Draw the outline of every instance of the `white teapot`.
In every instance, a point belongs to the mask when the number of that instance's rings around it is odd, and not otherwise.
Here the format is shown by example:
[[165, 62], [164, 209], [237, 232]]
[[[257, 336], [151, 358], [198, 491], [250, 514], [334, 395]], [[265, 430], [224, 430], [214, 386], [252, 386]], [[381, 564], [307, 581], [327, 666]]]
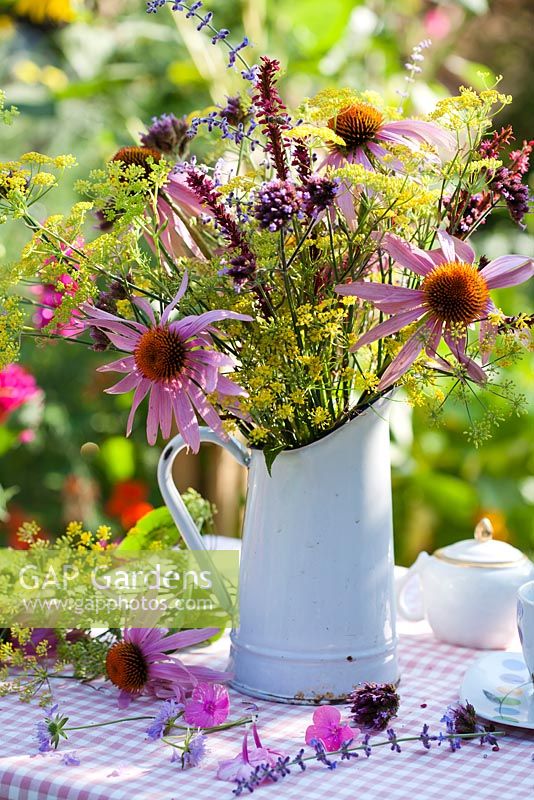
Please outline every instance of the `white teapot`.
[[[440, 549], [431, 556], [422, 551], [409, 570], [397, 583], [397, 603], [400, 616], [412, 621], [422, 620], [426, 614], [429, 623], [437, 638], [453, 644], [482, 649], [498, 649], [507, 647], [517, 633], [516, 618], [517, 591], [522, 584], [534, 578], [534, 564], [516, 548], [505, 542], [493, 539], [493, 529], [489, 519], [483, 518], [476, 527], [473, 539], [460, 541]], [[417, 608], [407, 602], [407, 586], [414, 574], [419, 577], [422, 589]]]

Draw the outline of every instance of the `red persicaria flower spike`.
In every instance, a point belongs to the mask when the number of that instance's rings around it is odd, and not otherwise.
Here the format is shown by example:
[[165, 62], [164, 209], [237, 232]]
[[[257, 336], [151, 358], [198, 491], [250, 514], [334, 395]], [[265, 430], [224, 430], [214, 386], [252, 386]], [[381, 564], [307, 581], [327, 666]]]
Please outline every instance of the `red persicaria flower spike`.
[[276, 85], [277, 81], [277, 74], [281, 68], [278, 60], [262, 56], [253, 97], [253, 102], [258, 111], [257, 117], [260, 123], [264, 125], [263, 132], [267, 139], [266, 150], [273, 158], [278, 178], [285, 181], [289, 174], [286, 150], [288, 145], [284, 140], [282, 132], [289, 129], [289, 119], [286, 107], [280, 96]]

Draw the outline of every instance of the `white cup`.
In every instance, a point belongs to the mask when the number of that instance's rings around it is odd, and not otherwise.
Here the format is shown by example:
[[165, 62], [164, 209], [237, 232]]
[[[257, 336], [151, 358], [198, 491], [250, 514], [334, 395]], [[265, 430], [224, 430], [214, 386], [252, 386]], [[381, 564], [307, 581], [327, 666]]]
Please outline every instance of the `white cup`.
[[522, 585], [518, 591], [517, 615], [518, 631], [522, 646], [524, 658], [527, 667], [534, 683], [534, 580]]

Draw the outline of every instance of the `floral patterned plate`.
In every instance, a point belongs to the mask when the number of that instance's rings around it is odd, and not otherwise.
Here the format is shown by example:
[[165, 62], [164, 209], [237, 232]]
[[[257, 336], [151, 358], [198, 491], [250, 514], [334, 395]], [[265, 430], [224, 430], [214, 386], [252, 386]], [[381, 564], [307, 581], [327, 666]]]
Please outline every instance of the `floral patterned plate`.
[[479, 659], [466, 671], [461, 689], [461, 700], [471, 702], [479, 716], [490, 721], [534, 730], [534, 686], [529, 676], [522, 653], [504, 652], [494, 652]]

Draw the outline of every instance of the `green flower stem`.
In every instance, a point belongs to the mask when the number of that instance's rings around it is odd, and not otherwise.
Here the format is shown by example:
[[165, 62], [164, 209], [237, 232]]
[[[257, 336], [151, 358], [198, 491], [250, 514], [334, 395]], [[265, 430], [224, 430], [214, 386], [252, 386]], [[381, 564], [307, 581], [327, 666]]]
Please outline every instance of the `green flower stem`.
[[162, 741], [172, 747], [183, 751], [185, 749], [180, 745], [176, 743], [174, 743], [165, 737], [162, 737]]
[[142, 716], [123, 718], [117, 720], [113, 720], [105, 722], [88, 724], [79, 726], [70, 727], [63, 729], [66, 731], [73, 731], [108, 726], [125, 722], [133, 721], [148, 720], [152, 720], [156, 717], [146, 715], [148, 716]]
[[[252, 717], [244, 717], [237, 720], [235, 720], [215, 726], [200, 729], [203, 734], [209, 734], [233, 728], [253, 722]], [[182, 730], [190, 730], [192, 726], [183, 726], [174, 724], [173, 727]]]
[[[325, 752], [326, 757], [341, 755], [345, 752], [353, 752], [363, 750], [369, 747], [372, 749], [383, 746], [392, 745], [393, 741], [388, 739], [374, 744], [370, 741], [369, 744], [346, 748], [346, 750], [338, 750], [331, 752]], [[459, 739], [466, 740], [477, 739], [484, 735], [484, 731], [476, 733], [458, 734], [444, 734], [441, 741], [447, 741], [453, 739]], [[421, 735], [398, 738], [394, 742], [399, 743], [414, 741], [421, 741]], [[492, 731], [491, 735], [497, 737], [501, 736], [503, 737], [507, 735], [505, 731]], [[312, 761], [317, 759], [316, 754], [302, 758], [302, 761]]]
[[[94, 723], [78, 726], [68, 727], [63, 730], [67, 731], [74, 731], [102, 727], [133, 721], [154, 720], [155, 715], [144, 715], [140, 716], [130, 717], [98, 723]], [[200, 728], [201, 732], [207, 734], [225, 730], [252, 722], [252, 717], [244, 717], [220, 725], [207, 728]], [[192, 726], [185, 726], [173, 724], [173, 727], [181, 730], [190, 730]], [[54, 676], [57, 677], [67, 677], [65, 676]]]
[[[81, 259], [86, 259], [86, 254], [73, 243], [68, 241], [58, 234], [50, 231], [36, 219], [26, 212], [22, 218], [28, 227], [36, 233], [40, 231], [45, 239], [54, 245], [53, 239], [67, 246]], [[94, 268], [99, 272], [118, 282], [125, 282], [124, 276], [113, 274], [103, 267], [95, 264]], [[159, 299], [156, 295], [141, 288], [129, 281], [126, 281], [130, 287], [144, 295], [153, 299]], [[68, 257], [62, 256], [68, 260]], [[71, 257], [70, 260], [75, 261]]]
[[286, 265], [286, 269], [289, 269], [291, 267], [293, 262], [303, 246], [306, 242], [311, 232], [317, 221], [314, 218], [309, 224], [301, 238], [298, 240], [294, 250], [291, 255], [287, 261]]

